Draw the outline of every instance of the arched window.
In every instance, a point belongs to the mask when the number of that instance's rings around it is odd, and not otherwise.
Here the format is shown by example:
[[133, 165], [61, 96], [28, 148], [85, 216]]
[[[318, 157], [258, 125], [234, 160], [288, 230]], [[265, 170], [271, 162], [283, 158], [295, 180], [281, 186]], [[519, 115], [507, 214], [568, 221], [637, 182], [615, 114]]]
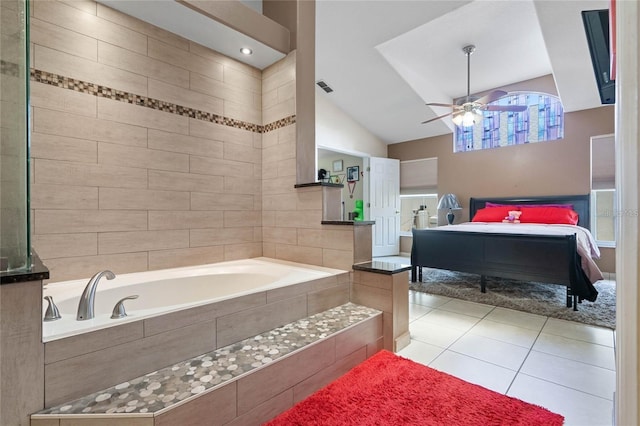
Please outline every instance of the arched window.
[[461, 152], [538, 142], [562, 139], [564, 134], [564, 117], [562, 105], [558, 97], [546, 93], [526, 92], [513, 92], [489, 104], [490, 105], [528, 105], [528, 110], [521, 112], [509, 112], [483, 111], [483, 119], [479, 122], [475, 122], [473, 126], [456, 126], [454, 136], [454, 152]]

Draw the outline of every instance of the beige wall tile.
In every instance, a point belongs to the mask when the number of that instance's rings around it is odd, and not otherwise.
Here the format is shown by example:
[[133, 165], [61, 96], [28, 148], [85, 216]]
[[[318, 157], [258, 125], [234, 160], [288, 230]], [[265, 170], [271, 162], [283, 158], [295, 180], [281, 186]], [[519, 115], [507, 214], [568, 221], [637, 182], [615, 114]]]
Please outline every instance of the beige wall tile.
[[262, 160], [262, 150], [247, 145], [231, 143], [224, 143], [224, 159], [228, 160], [232, 160], [244, 162], [250, 162], [256, 164], [260, 164]]
[[224, 116], [239, 120], [244, 121], [255, 124], [261, 124], [263, 123], [261, 110], [252, 106], [248, 106], [243, 104], [236, 103], [231, 101], [225, 100], [224, 103]]
[[250, 195], [234, 194], [219, 194], [211, 193], [191, 192], [191, 210], [253, 210], [254, 206], [254, 196]]
[[30, 39], [36, 44], [94, 61], [97, 61], [97, 40], [87, 36], [35, 18], [30, 18]]
[[261, 191], [261, 180], [257, 179], [247, 178], [249, 179], [240, 179], [236, 177], [232, 177], [224, 176], [223, 179], [223, 190], [225, 193], [240, 194], [255, 194], [257, 197]]
[[302, 263], [317, 265], [322, 265], [322, 249], [320, 248], [309, 247], [281, 244], [277, 243], [275, 250], [275, 258], [285, 260]]
[[50, 109], [90, 117], [97, 117], [97, 97], [93, 95], [79, 92], [33, 81], [30, 81], [30, 101], [32, 106]]
[[364, 286], [368, 286], [391, 291], [393, 287], [393, 280], [388, 276], [384, 274], [380, 274], [358, 270], [354, 272], [354, 283], [360, 284]]
[[[296, 193], [297, 198], [296, 209], [299, 210], [323, 210], [323, 195], [322, 191], [308, 191], [304, 192], [298, 191]], [[344, 225], [338, 230], [344, 230]], [[348, 232], [352, 235], [350, 228]]]
[[244, 145], [253, 146], [253, 133], [250, 131], [236, 128], [196, 119], [189, 119], [189, 134], [192, 136], [239, 144]]
[[143, 55], [100, 41], [98, 44], [98, 61], [103, 64], [149, 77], [155, 79], [161, 80], [182, 87], [187, 88], [189, 83], [189, 74], [187, 70], [157, 60], [145, 55]]
[[258, 405], [244, 414], [234, 419], [234, 420], [227, 424], [227, 426], [240, 426], [254, 424], [262, 424], [275, 417], [293, 406], [293, 389], [288, 389], [283, 392]]
[[[298, 244], [303, 246], [314, 247], [322, 248], [322, 241], [323, 229], [297, 229], [298, 237]], [[285, 229], [283, 228], [276, 228], [279, 229]]]
[[97, 142], [84, 139], [80, 139], [61, 136], [50, 135], [36, 132], [32, 132], [31, 149], [30, 154], [31, 158], [38, 158], [76, 162], [93, 163], [97, 163]]
[[234, 211], [228, 210], [224, 212], [224, 228], [237, 227], [261, 227], [261, 211]]
[[188, 118], [183, 116], [149, 108], [143, 107], [105, 98], [98, 98], [98, 116], [100, 119], [111, 120], [118, 122], [184, 134], [188, 134]]
[[133, 417], [135, 416], [126, 417], [113, 415], [113, 417], [97, 418], [89, 417], [91, 418], [62, 418], [60, 421], [60, 426], [121, 426], [125, 420], [127, 425], [128, 426], [153, 426], [154, 419], [150, 416], [146, 417]]
[[253, 336], [307, 316], [306, 295], [293, 298], [287, 299], [262, 306], [234, 313], [218, 318], [216, 323], [217, 339], [217, 347], [222, 347], [249, 337]]
[[59, 426], [61, 421], [57, 418], [35, 418], [31, 418], [30, 426]]
[[31, 190], [30, 195], [32, 209], [53, 209], [76, 210], [94, 210], [98, 208], [98, 187], [61, 185], [32, 184], [30, 187]]
[[100, 188], [99, 197], [100, 209], [127, 210], [189, 210], [189, 193], [187, 192], [135, 189], [111, 188]]
[[365, 347], [369, 344], [375, 341], [383, 335], [383, 322], [382, 313], [376, 316], [362, 322], [336, 336], [336, 358], [341, 358], [345, 357], [361, 347]]
[[155, 250], [185, 248], [189, 246], [189, 234], [187, 230], [164, 230], [160, 231], [142, 231], [120, 232], [112, 232], [100, 233], [98, 236], [98, 250], [99, 254], [111, 254]]
[[191, 247], [211, 246], [253, 241], [253, 229], [248, 227], [246, 228], [221, 228], [191, 229], [190, 232], [190, 243]]
[[340, 284], [339, 286], [314, 292], [308, 294], [308, 314], [311, 315], [322, 312], [328, 309], [345, 304], [345, 303], [349, 302], [350, 291], [349, 291], [349, 283]]
[[186, 50], [174, 47], [168, 44], [152, 38], [153, 39], [149, 39], [148, 53], [149, 57], [186, 69], [215, 80], [222, 81], [223, 77], [223, 65], [219, 62], [212, 58], [194, 54]]
[[84, 163], [76, 163], [53, 160], [35, 159], [35, 183], [42, 184], [75, 185], [82, 183], [87, 186], [115, 187], [132, 188], [141, 188], [147, 186], [147, 171], [143, 169]]
[[148, 147], [152, 149], [175, 152], [207, 157], [219, 158], [223, 158], [223, 142], [212, 140], [210, 134], [208, 139], [200, 138], [162, 131], [154, 129], [148, 129]]
[[175, 153], [144, 148], [105, 143], [98, 143], [98, 163], [100, 164], [160, 170], [188, 172], [189, 168], [189, 155], [183, 154]]
[[97, 233], [81, 233], [79, 234], [38, 234], [32, 235], [32, 244], [41, 259], [46, 259], [83, 256], [97, 255]]
[[149, 269], [153, 270], [180, 267], [213, 263], [224, 261], [224, 248], [221, 246], [211, 246], [205, 247], [165, 250], [157, 250], [149, 251]]
[[282, 194], [263, 194], [263, 210], [280, 210], [284, 211], [295, 210], [297, 209], [297, 196], [295, 192], [289, 191], [288, 193]]
[[190, 172], [195, 173], [208, 174], [220, 176], [231, 176], [239, 178], [251, 178], [253, 174], [252, 164], [248, 162], [244, 162], [206, 157], [201, 157], [191, 156], [190, 161]]
[[292, 99], [279, 103], [272, 107], [264, 109], [262, 112], [263, 125], [264, 123], [265, 125], [296, 114], [295, 105], [295, 101]]
[[276, 211], [276, 226], [281, 227], [311, 228], [320, 228], [322, 219], [322, 211], [307, 211], [303, 212], [291, 211]]
[[126, 124], [84, 117], [79, 117], [74, 114], [65, 113], [39, 108], [34, 108], [34, 131], [46, 134], [65, 136], [82, 139], [116, 143], [124, 145], [146, 147], [147, 143], [147, 129], [139, 126], [134, 126]]
[[[207, 352], [214, 347], [212, 328], [214, 324], [209, 321], [190, 326], [86, 354], [45, 366], [45, 402], [47, 406], [64, 402], [105, 388], [169, 365], [174, 362]], [[127, 354], [128, 362], [123, 362], [123, 354]], [[94, 367], [100, 365], [99, 370]]]
[[295, 148], [295, 141], [287, 141], [282, 143], [271, 146], [265, 147], [263, 149], [263, 163], [272, 163], [280, 161], [284, 159], [291, 158], [295, 158], [296, 153]]
[[222, 228], [224, 224], [222, 211], [148, 211], [148, 218], [149, 222], [148, 226], [150, 230], [174, 229], [209, 228]]
[[145, 76], [79, 57], [38, 45], [34, 45], [34, 60], [33, 67], [37, 69], [76, 79], [101, 85], [124, 91], [131, 92], [140, 95], [146, 95], [147, 77]]
[[147, 227], [147, 213], [143, 211], [92, 210], [94, 211], [78, 210], [46, 210], [40, 209], [35, 211], [34, 234], [63, 234], [83, 232], [99, 232], [122, 231], [145, 230]]
[[[50, 1], [33, 1], [34, 16], [40, 19], [81, 34], [113, 44], [117, 46], [143, 54], [147, 53], [147, 37], [140, 33], [101, 18], [96, 17], [96, 4], [91, 1], [81, 2], [73, 0], [66, 3]], [[83, 7], [77, 7], [77, 3], [83, 3], [88, 6], [89, 10]]]
[[264, 227], [263, 230], [263, 241], [271, 243], [281, 243], [291, 245], [297, 245], [297, 230], [294, 228], [286, 228]]
[[353, 251], [343, 250], [336, 250], [324, 248], [322, 249], [323, 255], [322, 265], [328, 267], [338, 269], [347, 270], [351, 270], [354, 263], [353, 258]]
[[224, 245], [224, 260], [227, 261], [236, 260], [259, 257], [263, 256], [262, 248], [262, 244], [259, 242], [254, 242], [252, 243], [228, 244]]
[[316, 391], [333, 382], [357, 365], [366, 360], [366, 348], [364, 347], [341, 359], [336, 359], [336, 362], [298, 384], [294, 388], [294, 403], [297, 403], [314, 393]]
[[208, 321], [213, 321], [218, 317], [242, 310], [264, 305], [265, 301], [264, 292], [256, 294], [251, 294], [201, 306], [169, 313], [161, 316], [150, 318], [144, 320], [144, 328], [145, 336], [150, 336], [164, 332], [181, 328], [196, 323]]
[[279, 68], [279, 70], [274, 69], [263, 74], [262, 84], [263, 92], [266, 93], [288, 84], [295, 80], [295, 58], [292, 64], [291, 62]]
[[223, 81], [233, 87], [258, 93], [262, 92], [262, 80], [254, 75], [240, 71], [236, 68], [228, 64], [224, 64], [224, 79]]
[[150, 78], [149, 81], [149, 97], [206, 112], [215, 114], [222, 115], [224, 110], [223, 105], [223, 100], [215, 97], [203, 94], [199, 92], [188, 90], [183, 87], [178, 86]]
[[132, 323], [122, 324], [104, 329], [69, 337], [52, 341], [45, 343], [45, 364], [49, 364], [106, 348], [139, 339], [143, 339], [143, 321], [136, 321]]
[[279, 394], [285, 390], [306, 379], [334, 363], [335, 359], [335, 339], [328, 339], [310, 347], [303, 351], [280, 360], [268, 368], [259, 370], [238, 380], [238, 414], [243, 414], [259, 404]]
[[61, 0], [61, 2], [72, 7], [83, 11], [90, 14], [96, 15], [96, 11], [97, 5], [94, 0]]
[[188, 402], [171, 409], [155, 417], [155, 426], [196, 426], [207, 425], [214, 426], [223, 425], [234, 419], [236, 415], [237, 386], [236, 382], [231, 382], [210, 392], [200, 395]]
[[113, 22], [167, 43], [172, 45], [178, 47], [188, 50], [189, 46], [188, 40], [152, 25], [125, 14], [98, 3], [97, 8], [97, 16], [107, 20]]
[[231, 101], [241, 105], [255, 108], [254, 103], [255, 92], [240, 89], [232, 87], [221, 81], [201, 75], [197, 73], [190, 73], [190, 89], [198, 92], [217, 97], [226, 101]]
[[353, 226], [335, 226], [340, 229], [327, 229], [325, 225], [322, 230], [322, 247], [336, 250], [353, 252], [354, 241], [353, 232], [354, 234]]
[[[283, 176], [275, 178], [263, 180], [263, 194], [276, 194], [289, 193], [294, 186], [296, 182], [295, 174], [290, 176]], [[265, 167], [269, 167], [267, 164]]]
[[44, 404], [42, 392], [44, 381], [43, 369], [44, 361], [44, 347], [41, 340], [42, 332], [42, 282], [38, 280], [0, 286], [0, 335], [2, 339], [0, 343], [0, 350], [2, 354], [2, 379], [0, 383], [0, 390], [2, 397], [0, 404], [0, 425], [27, 425], [29, 421], [28, 415], [43, 408]]
[[391, 291], [362, 285], [354, 283], [351, 290], [351, 302], [387, 312], [392, 312], [392, 302]]

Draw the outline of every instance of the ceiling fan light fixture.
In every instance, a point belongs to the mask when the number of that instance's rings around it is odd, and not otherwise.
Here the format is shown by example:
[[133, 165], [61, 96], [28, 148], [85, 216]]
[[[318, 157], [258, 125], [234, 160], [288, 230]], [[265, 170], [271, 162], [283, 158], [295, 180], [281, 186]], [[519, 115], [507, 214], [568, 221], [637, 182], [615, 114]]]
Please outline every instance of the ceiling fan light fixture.
[[474, 125], [476, 117], [474, 113], [470, 111], [466, 111], [463, 115], [461, 120], [464, 127], [469, 127]]

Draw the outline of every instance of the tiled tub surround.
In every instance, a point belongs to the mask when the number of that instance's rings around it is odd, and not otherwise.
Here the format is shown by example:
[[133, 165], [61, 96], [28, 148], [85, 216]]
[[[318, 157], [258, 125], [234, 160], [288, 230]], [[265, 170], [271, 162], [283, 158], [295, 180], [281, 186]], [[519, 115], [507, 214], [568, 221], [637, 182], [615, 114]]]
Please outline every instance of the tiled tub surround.
[[[281, 280], [282, 287], [269, 289], [259, 288], [252, 292], [244, 288], [236, 297], [224, 296], [226, 300], [216, 301], [143, 319], [137, 318], [135, 306], [126, 304], [140, 299], [125, 302], [128, 311], [132, 315], [124, 320], [106, 320], [114, 326], [45, 342], [45, 406], [49, 407], [114, 385], [182, 360], [214, 350], [282, 325], [349, 302], [349, 272], [313, 266], [293, 265], [299, 269], [308, 269], [307, 280], [294, 284]], [[111, 281], [106, 280], [98, 285], [99, 290], [108, 291]], [[275, 265], [288, 266], [288, 262], [270, 260]], [[257, 261], [248, 260], [243, 262], [258, 264], [268, 260], [262, 259]], [[97, 302], [104, 298], [99, 292], [96, 297]], [[318, 272], [323, 272], [324, 277], [318, 279]], [[229, 263], [223, 261], [222, 268]], [[182, 273], [188, 276], [188, 269]]]
[[[381, 327], [362, 325], [363, 321], [382, 315], [379, 310], [348, 303], [268, 331], [219, 349], [127, 381], [76, 400], [53, 407], [37, 414], [92, 414], [135, 413], [159, 416], [178, 404], [185, 404], [194, 398], [238, 379], [238, 396], [242, 392], [255, 393], [260, 390], [248, 388], [241, 379], [249, 374], [272, 363], [333, 337], [337, 338], [336, 345], [337, 357], [341, 358], [366, 344], [372, 344], [371, 353], [378, 349], [374, 342], [380, 337]], [[363, 333], [368, 338], [356, 338], [348, 344], [349, 330], [355, 326], [352, 333]], [[258, 404], [263, 402], [259, 397], [256, 401], [239, 401], [239, 408]], [[329, 351], [328, 359], [333, 361], [334, 351]]]

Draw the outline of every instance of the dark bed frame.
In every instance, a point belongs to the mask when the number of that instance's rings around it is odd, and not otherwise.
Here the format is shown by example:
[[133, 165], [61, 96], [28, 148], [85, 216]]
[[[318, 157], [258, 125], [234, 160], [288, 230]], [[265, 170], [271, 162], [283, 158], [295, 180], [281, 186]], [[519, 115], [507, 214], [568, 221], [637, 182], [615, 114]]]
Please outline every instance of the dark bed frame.
[[[413, 230], [413, 239], [411, 256], [412, 274], [412, 282], [422, 278], [422, 267], [451, 270], [481, 275], [481, 292], [486, 292], [486, 276], [557, 284], [567, 286], [566, 306], [577, 311], [577, 305], [583, 299], [594, 301], [597, 296], [597, 292], [581, 268], [581, 260], [576, 248], [576, 235], [560, 236], [469, 232], [450, 232], [434, 229]], [[484, 208], [487, 202], [518, 205], [537, 204], [572, 204], [579, 217], [578, 225], [590, 230], [590, 195], [569, 195], [571, 196], [499, 198], [470, 198], [470, 221], [479, 208]]]

